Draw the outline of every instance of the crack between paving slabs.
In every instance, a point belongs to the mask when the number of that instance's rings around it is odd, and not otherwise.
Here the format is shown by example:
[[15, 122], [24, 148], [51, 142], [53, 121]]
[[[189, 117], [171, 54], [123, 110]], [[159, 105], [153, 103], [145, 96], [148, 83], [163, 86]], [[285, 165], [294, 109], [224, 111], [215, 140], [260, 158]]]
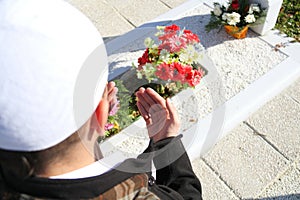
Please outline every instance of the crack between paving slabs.
[[241, 199], [241, 197], [237, 194], [236, 193], [234, 189], [230, 186], [227, 184], [227, 183], [215, 169], [203, 158], [200, 159], [205, 163], [205, 164], [213, 173], [214, 174], [215, 174], [224, 185], [238, 198]]
[[[287, 168], [281, 172], [280, 172], [269, 182], [270, 183], [266, 185], [257, 196], [256, 198], [257, 198], [264, 193], [266, 189], [272, 185], [278, 180], [294, 165], [296, 170], [298, 170], [300, 173], [300, 169], [298, 169], [296, 165], [296, 161], [293, 162], [286, 156], [272, 143], [267, 139], [266, 140], [266, 135], [264, 134], [259, 133], [252, 125], [245, 121], [243, 123], [249, 127], [254, 133], [256, 135], [260, 137], [268, 144], [274, 149], [281, 155], [289, 162]], [[291, 96], [290, 98], [292, 98]]]
[[254, 133], [256, 135], [263, 139], [263, 141], [264, 141], [268, 144], [276, 151], [281, 155], [288, 161], [290, 162], [291, 160], [285, 155], [270, 141], [266, 138], [266, 135], [261, 133], [255, 129], [256, 128], [252, 126], [252, 125], [245, 121], [242, 122], [251, 129]]
[[160, 2], [169, 8], [171, 9], [173, 8], [166, 3], [161, 0], [158, 1]]
[[117, 8], [113, 6], [106, 1], [103, 1], [115, 11], [123, 18], [126, 20], [124, 21], [126, 21], [132, 26], [135, 28], [136, 28], [138, 27], [134, 24], [126, 17], [121, 13], [119, 12]]
[[300, 102], [295, 98], [287, 94], [285, 94], [285, 98], [286, 97], [295, 102], [298, 104], [300, 104]]

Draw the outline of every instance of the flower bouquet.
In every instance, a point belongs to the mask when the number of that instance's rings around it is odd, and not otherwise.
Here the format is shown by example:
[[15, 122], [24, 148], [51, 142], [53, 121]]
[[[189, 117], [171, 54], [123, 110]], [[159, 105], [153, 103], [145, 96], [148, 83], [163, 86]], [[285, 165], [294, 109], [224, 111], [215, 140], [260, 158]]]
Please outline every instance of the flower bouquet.
[[221, 5], [215, 2], [213, 11], [211, 13], [211, 17], [210, 22], [206, 25], [206, 29], [208, 32], [212, 29], [217, 28], [224, 25], [226, 32], [234, 37], [239, 39], [241, 38], [245, 38], [248, 30], [248, 26], [258, 22], [264, 18], [262, 17], [266, 15], [264, 11], [259, 4], [250, 4], [248, 0], [230, 0], [228, 6]]
[[180, 26], [174, 25], [157, 27], [158, 31], [155, 35], [160, 43], [156, 44], [154, 40], [150, 38], [146, 38], [144, 44], [145, 42], [146, 49], [143, 54], [138, 60], [138, 66], [132, 65], [136, 70], [138, 79], [145, 77], [149, 82], [159, 82], [168, 87], [175, 85], [176, 88], [184, 89], [190, 87], [194, 87], [198, 84], [205, 73], [204, 68], [199, 64], [203, 53], [203, 48], [200, 44], [200, 41], [197, 35], [186, 29], [180, 30]]

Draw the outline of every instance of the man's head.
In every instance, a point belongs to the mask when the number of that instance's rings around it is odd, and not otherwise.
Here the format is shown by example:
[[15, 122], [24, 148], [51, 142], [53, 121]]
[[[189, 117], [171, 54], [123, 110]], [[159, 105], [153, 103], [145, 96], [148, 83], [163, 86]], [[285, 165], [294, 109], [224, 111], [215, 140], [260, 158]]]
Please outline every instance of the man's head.
[[90, 119], [100, 100], [106, 84], [108, 71], [106, 51], [102, 38], [91, 22], [82, 14], [67, 3], [60, 0], [11, 0], [9, 1], [0, 1], [0, 105], [0, 149], [12, 151], [21, 151], [26, 152], [43, 150], [54, 146], [65, 140], [74, 133]]

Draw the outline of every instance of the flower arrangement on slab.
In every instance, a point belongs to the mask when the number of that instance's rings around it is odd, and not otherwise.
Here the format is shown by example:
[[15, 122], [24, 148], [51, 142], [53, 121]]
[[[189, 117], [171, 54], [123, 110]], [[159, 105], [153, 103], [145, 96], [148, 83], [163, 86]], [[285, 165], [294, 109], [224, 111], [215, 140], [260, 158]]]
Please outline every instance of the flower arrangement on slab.
[[[174, 24], [169, 26], [161, 26], [157, 27], [158, 31], [155, 35], [157, 43], [155, 43], [155, 40], [147, 37], [144, 42], [146, 49], [141, 57], [138, 58], [138, 65], [133, 64], [133, 68], [136, 72], [136, 77], [139, 79], [145, 79], [147, 84], [143, 87], [150, 87], [153, 89], [165, 98], [170, 97], [182, 90], [188, 88], [193, 88], [200, 83], [202, 77], [206, 74], [206, 70], [200, 63], [201, 60], [204, 53], [204, 49], [201, 45], [198, 36], [191, 31], [185, 29], [181, 30], [179, 26]], [[138, 119], [140, 115], [136, 105], [135, 91], [130, 92], [123, 82], [125, 81], [115, 80], [117, 86], [119, 90], [119, 95], [123, 95], [119, 103], [115, 108], [113, 113], [110, 113], [107, 124], [105, 128], [107, 137], [115, 134]]]
[[172, 24], [174, 25], [163, 27], [157, 27], [158, 31], [155, 35], [159, 41], [159, 44], [155, 44], [154, 40], [150, 38], [146, 38], [144, 44], [145, 42], [146, 49], [143, 54], [138, 60], [138, 66], [132, 65], [136, 70], [138, 79], [145, 77], [149, 82], [158, 81], [165, 81], [168, 83], [176, 83], [176, 86], [184, 88], [190, 87], [194, 87], [198, 84], [205, 73], [204, 68], [199, 64], [203, 53], [203, 48], [200, 44], [200, 41], [197, 35], [190, 31], [185, 29], [181, 30], [179, 26]]
[[239, 39], [241, 38], [245, 38], [248, 30], [248, 26], [255, 23], [259, 23], [263, 20], [265, 15], [265, 11], [261, 8], [260, 4], [250, 4], [248, 0], [230, 0], [227, 6], [222, 5], [219, 3], [215, 2], [213, 11], [211, 13], [211, 17], [209, 22], [206, 26], [206, 30], [209, 32], [210, 30], [224, 26], [226, 32], [234, 37]]

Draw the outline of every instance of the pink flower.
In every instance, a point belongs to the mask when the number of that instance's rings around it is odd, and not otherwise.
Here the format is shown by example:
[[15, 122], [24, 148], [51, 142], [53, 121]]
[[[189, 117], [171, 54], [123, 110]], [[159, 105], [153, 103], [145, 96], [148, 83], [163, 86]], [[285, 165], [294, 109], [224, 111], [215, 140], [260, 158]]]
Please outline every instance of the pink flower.
[[193, 33], [189, 30], [184, 30], [184, 32], [183, 36], [187, 41], [188, 45], [189, 44], [199, 43], [200, 41], [200, 40], [197, 35]]
[[120, 106], [119, 101], [117, 101], [113, 106], [110, 112], [109, 111], [109, 116], [114, 116], [117, 112], [119, 109], [119, 104]]
[[172, 53], [179, 52], [181, 49], [186, 47], [186, 42], [184, 38], [182, 37], [180, 37], [176, 35], [173, 36], [163, 41], [162, 44], [160, 44], [158, 48], [161, 49], [165, 49], [170, 52]]
[[113, 128], [114, 126], [114, 124], [110, 123], [105, 124], [105, 128], [104, 126], [105, 131], [107, 131]]
[[162, 44], [164, 42], [170, 38], [176, 36], [176, 32], [170, 32], [172, 33], [167, 33], [158, 37], [158, 39], [162, 41]]
[[163, 63], [157, 66], [157, 71], [156, 69], [155, 75], [159, 78], [163, 80], [167, 80], [172, 79], [172, 73], [170, 69], [170, 65], [166, 63]]

